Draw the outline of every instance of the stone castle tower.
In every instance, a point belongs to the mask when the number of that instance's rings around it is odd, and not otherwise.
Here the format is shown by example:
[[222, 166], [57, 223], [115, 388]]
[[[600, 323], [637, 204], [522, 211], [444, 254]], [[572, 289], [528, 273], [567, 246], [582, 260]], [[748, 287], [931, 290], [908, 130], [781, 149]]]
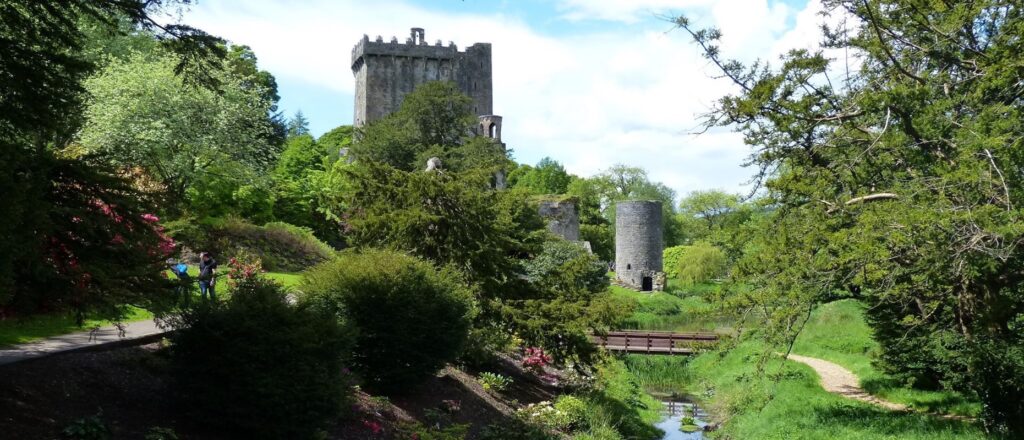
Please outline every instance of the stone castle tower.
[[492, 101], [492, 78], [491, 45], [487, 43], [475, 43], [461, 53], [452, 41], [445, 47], [439, 39], [434, 45], [427, 44], [423, 28], [412, 28], [410, 37], [402, 44], [394, 37], [387, 43], [379, 35], [373, 42], [365, 34], [352, 50], [352, 70], [356, 80], [354, 126], [361, 126], [381, 118], [399, 109], [404, 97], [421, 84], [430, 81], [450, 81], [455, 83], [462, 92], [473, 99], [473, 111], [480, 117], [479, 135], [490, 137], [500, 141], [501, 117], [493, 114]]
[[641, 291], [664, 290], [665, 276], [663, 270], [663, 230], [661, 201], [621, 201], [616, 204], [615, 233], [615, 269], [617, 281], [626, 286]]

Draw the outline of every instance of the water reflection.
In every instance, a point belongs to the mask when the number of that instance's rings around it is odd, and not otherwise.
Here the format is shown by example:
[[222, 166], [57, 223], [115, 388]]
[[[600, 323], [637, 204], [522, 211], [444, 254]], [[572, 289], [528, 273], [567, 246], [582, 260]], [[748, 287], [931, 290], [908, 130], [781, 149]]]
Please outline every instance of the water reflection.
[[[665, 432], [662, 440], [682, 440], [703, 439], [703, 429], [707, 424], [707, 414], [693, 403], [685, 400], [677, 399], [671, 400], [663, 400], [663, 412], [664, 418], [655, 426]], [[690, 425], [687, 430], [697, 429], [692, 432], [684, 432], [681, 428], [686, 425]]]

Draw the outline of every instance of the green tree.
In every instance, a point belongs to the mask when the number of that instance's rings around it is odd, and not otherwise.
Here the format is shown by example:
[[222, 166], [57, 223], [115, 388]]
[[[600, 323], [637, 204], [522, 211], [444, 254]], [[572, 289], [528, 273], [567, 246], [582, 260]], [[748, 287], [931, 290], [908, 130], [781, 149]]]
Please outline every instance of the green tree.
[[489, 138], [473, 135], [477, 127], [477, 120], [472, 111], [472, 100], [460, 92], [453, 82], [429, 82], [421, 85], [405, 97], [398, 111], [359, 130], [351, 153], [359, 160], [379, 162], [404, 171], [422, 170], [428, 158], [439, 157], [446, 170], [461, 171], [472, 169], [487, 169], [493, 173], [512, 166], [503, 147]]
[[721, 228], [727, 216], [737, 210], [740, 205], [739, 195], [730, 194], [720, 190], [697, 190], [686, 195], [679, 203], [679, 210], [680, 214], [698, 219], [705, 225], [708, 232]]
[[860, 55], [860, 68], [846, 75], [842, 60], [829, 59], [821, 51], [791, 50], [774, 69], [760, 63], [749, 67], [721, 57], [717, 42], [721, 35], [717, 30], [693, 30], [684, 17], [677, 23], [692, 34], [707, 56], [737, 86], [738, 94], [722, 97], [707, 124], [734, 124], [757, 149], [751, 158], [777, 207], [771, 215], [771, 226], [755, 238], [739, 268], [755, 291], [732, 298], [758, 310], [771, 310], [764, 327], [791, 338], [815, 304], [846, 291], [866, 303], [870, 322], [882, 347], [881, 365], [924, 386], [943, 386], [979, 396], [984, 403], [984, 418], [990, 429], [1020, 437], [1024, 429], [1024, 291], [1020, 288], [1024, 265], [1018, 244], [1024, 239], [1024, 220], [1021, 216], [1024, 124], [1020, 54], [1024, 46], [1024, 11], [1010, 3], [994, 0], [945, 4], [916, 0], [829, 0], [825, 9], [851, 17], [842, 28], [824, 28], [825, 45]]
[[[84, 245], [77, 255], [77, 265], [103, 268], [104, 285], [121, 288], [152, 279], [146, 274], [149, 257], [133, 260], [125, 253], [103, 251], [119, 228], [134, 223], [147, 204], [143, 195], [114, 177], [113, 171], [94, 161], [65, 160], [57, 157], [53, 151], [65, 148], [80, 126], [85, 95], [82, 81], [95, 67], [96, 54], [88, 52], [90, 31], [78, 25], [90, 19], [96, 32], [105, 28], [114, 34], [130, 28], [157, 37], [159, 45], [178, 55], [175, 67], [195, 84], [211, 85], [211, 78], [203, 74], [205, 65], [216, 64], [218, 55], [223, 55], [222, 41], [181, 23], [168, 22], [159, 27], [152, 16], [176, 1], [138, 2], [63, 0], [49, 2], [5, 1], [0, 6], [0, 85], [0, 158], [0, 193], [4, 194], [4, 208], [0, 213], [0, 305], [9, 310], [13, 301], [21, 305], [47, 303], [48, 299], [75, 296], [78, 310], [94, 306], [103, 309], [105, 316], [118, 317], [124, 308], [105, 306], [125, 299], [82, 292], [109, 292], [90, 280], [80, 278], [73, 282], [54, 263], [48, 249], [65, 237]], [[117, 212], [127, 223], [119, 223], [94, 217], [99, 206], [115, 202]], [[51, 310], [66, 307], [72, 302], [62, 300], [48, 303]], [[123, 234], [126, 245], [134, 246], [138, 242]], [[137, 235], [148, 229], [137, 226], [133, 230]], [[89, 231], [77, 230], [89, 221]], [[90, 198], [88, 191], [95, 191], [95, 198]]]
[[655, 200], [662, 202], [664, 241], [667, 247], [680, 243], [681, 231], [676, 221], [675, 196], [675, 191], [659, 182], [652, 182], [644, 169], [617, 164], [600, 173], [592, 179], [599, 196], [604, 216], [614, 226], [615, 210], [616, 202], [624, 200]]
[[273, 173], [274, 197], [273, 213], [275, 218], [295, 225], [308, 227], [320, 238], [335, 245], [340, 245], [342, 241], [340, 227], [337, 220], [329, 218], [322, 207], [320, 196], [328, 168], [338, 153], [338, 149], [329, 143], [334, 142], [345, 142], [348, 138], [341, 138], [336, 134], [323, 136], [318, 140], [314, 140], [312, 136], [305, 134], [289, 138]]
[[535, 206], [528, 203], [526, 194], [519, 191], [495, 191], [487, 189], [490, 176], [483, 172], [475, 171], [464, 173], [405, 172], [382, 164], [368, 162], [335, 168], [342, 174], [343, 187], [331, 191], [343, 195], [336, 210], [344, 213], [349, 242], [360, 247], [387, 247], [402, 250], [442, 265], [451, 265], [465, 272], [471, 281], [483, 286], [483, 296], [500, 297], [520, 274], [518, 258], [538, 253], [546, 230]]
[[182, 200], [186, 193], [203, 174], [227, 161], [237, 162], [256, 173], [269, 169], [276, 159], [279, 148], [269, 143], [273, 129], [268, 119], [270, 103], [265, 100], [263, 91], [257, 86], [243, 87], [241, 80], [221, 69], [211, 72], [219, 81], [219, 92], [191, 86], [175, 73], [175, 59], [168, 56], [154, 57], [136, 55], [125, 61], [113, 60], [102, 72], [84, 82], [92, 98], [85, 112], [86, 121], [78, 137], [81, 150], [88, 154], [102, 154], [112, 165], [124, 169], [140, 168], [175, 200]]
[[341, 125], [325, 133], [316, 139], [317, 144], [329, 154], [332, 159], [338, 159], [339, 152], [343, 149], [350, 148], [353, 142], [354, 134], [354, 128], [350, 125]]
[[515, 300], [515, 308], [520, 312], [513, 315], [517, 323], [517, 334], [530, 345], [542, 347], [550, 354], [563, 361], [572, 360], [585, 365], [590, 365], [596, 352], [589, 335], [595, 331], [605, 331], [628, 315], [626, 303], [617, 301], [608, 294], [607, 266], [577, 243], [560, 240], [544, 242], [543, 251], [535, 257], [523, 262], [525, 275], [536, 292], [531, 297]]
[[562, 165], [548, 156], [539, 161], [535, 167], [526, 166], [518, 168], [509, 174], [509, 187], [521, 187], [533, 194], [541, 195], [552, 194], [566, 194], [571, 178]]
[[300, 109], [298, 110], [292, 118], [288, 120], [287, 127], [287, 136], [289, 137], [304, 136], [309, 135], [309, 125], [308, 121]]

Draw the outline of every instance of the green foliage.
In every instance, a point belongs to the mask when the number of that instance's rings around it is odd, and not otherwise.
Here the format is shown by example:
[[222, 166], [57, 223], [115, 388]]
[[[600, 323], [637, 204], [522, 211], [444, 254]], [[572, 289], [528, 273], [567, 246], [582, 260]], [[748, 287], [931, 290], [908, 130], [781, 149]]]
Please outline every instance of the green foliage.
[[689, 246], [679, 245], [678, 246], [666, 247], [663, 252], [663, 265], [667, 278], [674, 279], [679, 276], [680, 261], [681, 257], [685, 254]]
[[[224, 53], [221, 40], [172, 20], [161, 25], [151, 17], [181, 2], [100, 2], [81, 0], [62, 0], [54, 2], [4, 2], [0, 23], [0, 90], [0, 189], [4, 206], [0, 213], [0, 306], [5, 314], [32, 311], [42, 305], [51, 310], [75, 308], [81, 318], [89, 308], [115, 318], [125, 312], [125, 301], [148, 306], [164, 296], [150, 247], [154, 240], [152, 228], [136, 223], [137, 207], [150, 206], [136, 189], [117, 180], [115, 171], [88, 161], [66, 161], [54, 152], [66, 148], [80, 127], [85, 91], [82, 82], [95, 66], [95, 54], [89, 52], [91, 32], [118, 32], [123, 26], [142, 34], [161, 38], [157, 45], [179, 55], [177, 66], [191, 81], [205, 85], [210, 83], [200, 68]], [[119, 226], [94, 212], [99, 206], [116, 202], [114, 212], [128, 220]], [[119, 232], [124, 242], [123, 250], [109, 244]], [[78, 267], [69, 271], [66, 263], [75, 261]], [[91, 31], [79, 25], [89, 21]]]
[[478, 379], [485, 391], [491, 391], [502, 392], [509, 386], [512, 384], [512, 379], [506, 376], [500, 374], [488, 372], [484, 372], [480, 374]]
[[406, 251], [441, 265], [451, 265], [466, 273], [470, 281], [482, 285], [482, 295], [488, 298], [499, 297], [516, 285], [521, 271], [516, 257], [539, 253], [546, 231], [534, 205], [528, 203], [526, 195], [518, 191], [491, 191], [487, 189], [488, 174], [479, 172], [447, 173], [406, 172], [375, 163], [363, 163], [358, 166], [347, 166], [334, 169], [342, 174], [345, 187], [339, 191], [344, 197], [340, 204], [347, 217], [348, 239], [352, 245], [367, 247], [388, 247]]
[[983, 398], [985, 422], [991, 431], [1019, 437], [1024, 431], [1024, 366], [1015, 355], [1024, 351], [1024, 292], [1017, 281], [1024, 273], [1019, 243], [1024, 237], [1024, 222], [1018, 208], [1024, 201], [1024, 175], [1016, 171], [1024, 165], [1024, 116], [1020, 92], [1019, 54], [1023, 48], [1024, 14], [1000, 1], [981, 1], [945, 6], [915, 0], [833, 1], [849, 18], [841, 28], [823, 28], [826, 47], [863, 55], [859, 68], [840, 83], [830, 73], [842, 70], [843, 60], [830, 58], [820, 51], [792, 50], [771, 69], [760, 63], [749, 66], [723, 58], [717, 45], [722, 33], [714, 30], [693, 31], [684, 17], [678, 21], [705, 50], [705, 55], [736, 84], [737, 94], [721, 98], [707, 125], [734, 125], [756, 149], [749, 162], [758, 167], [775, 208], [771, 224], [748, 245], [740, 271], [755, 293], [740, 289], [731, 299], [739, 310], [767, 310], [764, 333], [775, 340], [792, 339], [814, 305], [849, 293], [867, 304], [868, 319], [881, 346], [881, 366], [923, 387], [944, 387]]
[[261, 227], [233, 217], [222, 219], [211, 218], [199, 220], [187, 218], [168, 223], [169, 232], [176, 240], [194, 250], [211, 252], [215, 258], [223, 262], [245, 253], [260, 255], [266, 269], [273, 271], [296, 272], [332, 258], [335, 252], [332, 248], [315, 237], [309, 229], [280, 222], [271, 222]]
[[524, 262], [524, 268], [527, 279], [532, 283], [551, 287], [565, 293], [583, 291], [594, 293], [605, 290], [609, 284], [606, 267], [578, 243], [561, 240], [553, 240], [544, 243], [542, 252], [534, 258]]
[[676, 269], [680, 284], [685, 287], [703, 283], [708, 283], [725, 275], [728, 268], [728, 258], [722, 250], [707, 243], [699, 242], [690, 246], [686, 246], [678, 257]]
[[548, 156], [539, 161], [535, 167], [521, 166], [509, 173], [508, 180], [509, 187], [523, 188], [530, 193], [539, 195], [554, 194], [566, 194], [571, 178], [562, 165]]
[[118, 320], [128, 312], [128, 303], [163, 312], [173, 304], [172, 285], [160, 275], [164, 267], [164, 259], [174, 251], [174, 242], [164, 235], [157, 217], [152, 215], [154, 203], [126, 180], [101, 166], [92, 167], [86, 161], [51, 159], [37, 160], [34, 178], [42, 177], [34, 203], [49, 208], [44, 212], [36, 212], [30, 230], [17, 232], [25, 241], [9, 248], [14, 265], [0, 275], [0, 307], [25, 314], [41, 311], [72, 311], [80, 323], [87, 315]]
[[637, 384], [646, 391], [663, 395], [685, 395], [694, 382], [692, 372], [686, 368], [691, 357], [687, 356], [631, 355], [623, 356], [622, 360]]
[[440, 157], [445, 170], [462, 171], [473, 169], [486, 169], [493, 172], [511, 165], [503, 147], [489, 138], [470, 135], [477, 130], [477, 119], [472, 110], [472, 100], [460, 92], [455, 84], [450, 82], [427, 82], [419, 86], [405, 97], [398, 111], [368, 125], [360, 130], [351, 151], [358, 160], [382, 163], [404, 171], [422, 170], [429, 157]]
[[580, 224], [580, 240], [590, 242], [593, 253], [602, 261], [614, 261], [614, 232], [609, 224], [601, 224], [597, 225], [591, 224]]
[[66, 438], [77, 440], [105, 440], [110, 438], [110, 431], [103, 419], [102, 410], [95, 415], [78, 419], [65, 427], [62, 433]]
[[591, 363], [596, 352], [588, 334], [595, 330], [606, 330], [626, 316], [625, 307], [606, 294], [609, 283], [605, 266], [577, 243], [558, 240], [546, 242], [541, 253], [534, 258], [523, 263], [527, 279], [534, 289], [534, 295], [526, 299], [510, 302], [515, 307], [511, 315], [517, 325], [517, 333], [528, 345], [542, 347], [560, 362], [572, 360], [585, 364]]
[[374, 388], [389, 391], [400, 391], [425, 379], [456, 358], [463, 348], [474, 310], [472, 293], [458, 274], [449, 269], [438, 270], [430, 263], [395, 251], [368, 250], [361, 252], [347, 252], [337, 259], [308, 270], [300, 289], [304, 294], [302, 302], [352, 323], [357, 330], [353, 363], [364, 380]]
[[84, 83], [91, 97], [85, 113], [86, 121], [79, 134], [75, 151], [100, 154], [114, 166], [135, 171], [139, 169], [174, 200], [181, 200], [194, 183], [213, 167], [232, 161], [239, 164], [231, 175], [239, 185], [247, 183], [270, 168], [279, 152], [278, 147], [271, 143], [273, 129], [268, 116], [272, 103], [267, 101], [262, 85], [236, 77], [226, 65], [211, 71], [220, 84], [219, 91], [193, 87], [176, 74], [174, 57], [138, 54], [125, 60], [113, 60], [99, 73]]
[[580, 192], [582, 196], [596, 200], [602, 209], [601, 214], [611, 226], [615, 224], [615, 203], [624, 200], [655, 200], [661, 202], [663, 211], [663, 227], [664, 241], [667, 246], [678, 244], [682, 238], [680, 227], [676, 224], [675, 191], [661, 183], [651, 181], [644, 169], [618, 164], [612, 166], [591, 179], [571, 185], [570, 193], [574, 194]]
[[351, 125], [341, 125], [325, 133], [316, 139], [317, 144], [326, 151], [330, 153], [332, 158], [337, 160], [339, 149], [350, 147], [353, 144], [354, 130]]
[[274, 196], [273, 214], [278, 220], [312, 229], [317, 236], [330, 243], [339, 245], [342, 243], [341, 228], [338, 221], [324, 206], [325, 185], [328, 179], [327, 171], [333, 167], [339, 156], [339, 151], [352, 143], [352, 126], [339, 126], [315, 140], [309, 134], [294, 136], [289, 138], [273, 173]]
[[309, 125], [307, 120], [301, 110], [298, 110], [292, 118], [288, 120], [286, 127], [286, 131], [288, 138], [292, 138], [300, 136], [309, 136]]
[[550, 433], [542, 427], [527, 423], [517, 418], [517, 419], [502, 421], [489, 425], [481, 431], [478, 437], [481, 440], [556, 440], [560, 438], [557, 434]]
[[[617, 327], [632, 329], [691, 332], [696, 331], [714, 331], [720, 328], [727, 328], [735, 325], [731, 315], [720, 312], [711, 302], [711, 295], [675, 292], [670, 293], [664, 292], [638, 292], [617, 286], [611, 286], [612, 297], [632, 305], [632, 315], [621, 320]], [[708, 293], [715, 294], [718, 290], [718, 286], [708, 286]]]
[[230, 272], [232, 288], [227, 303], [206, 303], [184, 313], [173, 337], [171, 352], [176, 391], [199, 420], [232, 433], [258, 438], [309, 437], [332, 418], [340, 415], [351, 393], [343, 362], [351, 346], [351, 338], [336, 317], [305, 305], [291, 306], [280, 286], [260, 275], [257, 264], [256, 269], [237, 267]]
[[[645, 439], [649, 440], [660, 439], [663, 433], [652, 425], [660, 419], [659, 404], [655, 399], [642, 390], [622, 362], [614, 359], [609, 359], [597, 365], [596, 372], [597, 382], [593, 390], [576, 396], [586, 403], [587, 408], [580, 426], [586, 427], [584, 433], [595, 438]], [[621, 437], [611, 436], [612, 431]]]

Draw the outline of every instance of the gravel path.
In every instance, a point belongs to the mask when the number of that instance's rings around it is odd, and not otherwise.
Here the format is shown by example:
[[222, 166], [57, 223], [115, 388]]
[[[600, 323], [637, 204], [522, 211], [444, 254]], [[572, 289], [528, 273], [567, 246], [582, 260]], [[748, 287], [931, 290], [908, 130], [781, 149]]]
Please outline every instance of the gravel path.
[[112, 325], [97, 328], [48, 338], [34, 342], [12, 346], [5, 349], [0, 349], [0, 365], [41, 357], [76, 349], [130, 339], [134, 339], [165, 332], [166, 330], [159, 328], [153, 320], [145, 320], [125, 323], [123, 335], [118, 328]]
[[787, 358], [807, 365], [814, 369], [820, 377], [821, 384], [826, 391], [857, 400], [881, 406], [893, 410], [902, 411], [909, 410], [906, 405], [890, 402], [871, 395], [862, 389], [859, 385], [859, 380], [855, 374], [843, 367], [831, 362], [816, 358], [790, 354]]

